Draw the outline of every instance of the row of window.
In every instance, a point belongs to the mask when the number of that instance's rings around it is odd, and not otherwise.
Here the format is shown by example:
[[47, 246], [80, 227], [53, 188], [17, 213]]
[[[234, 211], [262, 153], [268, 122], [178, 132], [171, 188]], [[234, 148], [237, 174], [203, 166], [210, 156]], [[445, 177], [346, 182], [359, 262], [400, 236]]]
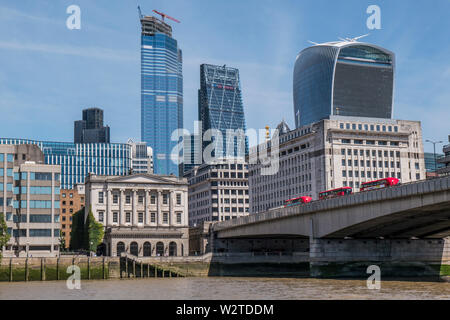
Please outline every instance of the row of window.
[[[131, 223], [132, 219], [132, 213], [130, 212], [126, 212], [125, 215], [125, 223]], [[157, 212], [151, 212], [150, 215], [150, 223], [156, 223]], [[163, 212], [163, 224], [168, 224], [169, 222], [169, 213], [167, 212]], [[182, 223], [182, 213], [177, 211], [176, 216], [176, 221], [177, 225]], [[104, 222], [105, 217], [105, 213], [103, 211], [99, 211], [98, 216], [99, 222]], [[142, 212], [138, 212], [138, 223], [144, 223], [144, 213]], [[113, 212], [113, 223], [118, 223], [119, 219], [119, 213], [117, 212]]]
[[[347, 177], [353, 178], [351, 177], [360, 178], [358, 177], [365, 178], [383, 178], [383, 173], [381, 170], [377, 176], [377, 171], [372, 171], [374, 172], [368, 171], [349, 171], [343, 170], [342, 173], [342, 177], [346, 178]], [[401, 179], [401, 173], [399, 172], [398, 171], [396, 175], [394, 171], [389, 174], [389, 172], [385, 172], [385, 178], [389, 177], [393, 177], [397, 176], [398, 179]]]
[[[98, 191], [98, 203], [103, 205], [104, 201], [104, 192], [100, 191], [99, 193]], [[169, 194], [165, 193], [162, 193], [162, 200], [163, 204], [167, 205], [169, 200]], [[181, 205], [182, 199], [182, 194], [180, 193], [176, 193], [176, 203], [177, 205]], [[117, 194], [113, 194], [113, 202], [114, 204], [118, 204], [119, 200], [119, 195]], [[125, 204], [131, 204], [131, 195], [126, 194], [125, 197]], [[150, 203], [152, 204], [156, 204], [156, 196], [157, 195], [153, 194], [150, 197]], [[138, 203], [139, 203], [143, 204], [144, 200], [144, 196], [142, 195], [138, 195]]]
[[[26, 214], [18, 215], [14, 215], [11, 213], [7, 213], [6, 216], [6, 221], [12, 221], [16, 223], [28, 223], [26, 222], [33, 223], [50, 223], [52, 222], [51, 215], [45, 214], [30, 214], [29, 217], [29, 221], [27, 221], [27, 216]], [[59, 215], [54, 215], [54, 221], [55, 223], [60, 222], [60, 218]]]
[[[376, 168], [377, 166], [377, 161], [373, 160], [372, 162], [369, 160], [363, 161], [365, 160], [353, 160], [353, 163], [349, 158], [348, 160], [342, 159], [342, 166], [352, 166], [371, 167], [372, 163], [372, 167]], [[390, 167], [393, 168], [400, 168], [400, 163], [399, 161], [395, 162], [394, 161], [390, 161]], [[384, 161], [384, 166], [385, 168], [389, 168], [389, 161]], [[383, 161], [378, 161], [378, 167], [382, 168], [383, 166]], [[419, 169], [419, 165], [420, 164], [416, 163], [416, 169]]]
[[347, 123], [340, 123], [340, 129], [355, 130], [373, 131], [394, 132], [398, 132], [398, 126], [386, 125], [363, 124], [359, 124], [351, 123], [353, 124]]
[[[364, 154], [368, 157], [371, 155], [375, 157], [378, 153], [378, 157], [382, 157], [384, 154], [384, 157], [388, 157], [388, 154], [390, 157], [394, 157], [394, 153], [397, 158], [400, 158], [400, 151], [395, 151], [395, 153], [392, 149], [391, 151], [385, 150], [384, 151], [380, 150], [371, 150], [357, 149], [353, 149], [353, 155], [356, 156], [359, 154], [360, 156], [364, 156]], [[347, 154], [348, 156], [352, 155], [352, 149], [347, 149], [343, 148], [342, 150], [341, 148], [341, 155], [345, 155]]]
[[[28, 237], [51, 237], [52, 235], [52, 229], [28, 229]], [[27, 237], [27, 229], [16, 229], [12, 230], [11, 228], [8, 228], [8, 232], [11, 236], [11, 230], [12, 232], [13, 237]], [[53, 229], [53, 236], [55, 237], [59, 237], [60, 233], [60, 229]]]
[[[51, 209], [51, 207], [52, 201], [48, 200], [29, 200], [29, 208], [34, 209]], [[18, 209], [20, 204], [20, 208], [24, 209], [27, 208], [27, 200], [23, 200], [19, 201], [14, 199], [13, 204], [13, 208]], [[54, 208], [59, 209], [60, 207], [60, 202], [58, 201], [54, 201]]]
[[[367, 145], [371, 145], [388, 146], [386, 145], [394, 146], [398, 146], [401, 144], [397, 141], [384, 141], [380, 140], [380, 141], [371, 140], [353, 139], [353, 144], [359, 145], [363, 145], [365, 141], [366, 146]], [[341, 139], [341, 142], [344, 144], [350, 144], [352, 143], [352, 139]]]
[[[47, 195], [51, 195], [52, 193], [52, 189], [51, 187], [31, 186], [30, 185], [29, 190], [30, 194]], [[27, 187], [14, 187], [14, 194], [27, 194]], [[54, 188], [55, 194], [59, 194], [60, 190], [59, 186]]]
[[[7, 154], [6, 158], [7, 162], [13, 162], [14, 160], [14, 155], [12, 154]], [[0, 162], [4, 162], [5, 158], [5, 154], [1, 153], [0, 154]]]

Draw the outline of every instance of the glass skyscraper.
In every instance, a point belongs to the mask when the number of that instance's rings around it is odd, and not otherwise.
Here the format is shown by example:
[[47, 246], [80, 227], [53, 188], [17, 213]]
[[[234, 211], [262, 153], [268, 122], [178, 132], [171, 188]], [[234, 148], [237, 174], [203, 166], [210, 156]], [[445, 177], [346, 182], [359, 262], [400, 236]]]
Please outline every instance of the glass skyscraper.
[[146, 16], [141, 18], [142, 31], [141, 36], [141, 140], [153, 149], [154, 173], [159, 174], [179, 174], [178, 164], [171, 159], [171, 154], [178, 141], [171, 141], [172, 131], [183, 127], [183, 105], [182, 52], [178, 46], [177, 41], [172, 38], [172, 28], [164, 22], [154, 17]]
[[132, 157], [132, 145], [119, 143], [82, 143], [82, 144], [66, 142], [54, 142], [30, 140], [26, 139], [0, 138], [0, 144], [16, 145], [23, 144], [31, 144], [38, 145], [44, 154], [45, 160], [45, 164], [61, 165], [61, 189], [72, 189], [76, 183], [84, 183], [86, 177], [90, 172], [99, 175], [126, 175], [130, 172]]
[[[209, 129], [217, 129], [221, 131], [223, 139], [222, 150], [216, 144], [216, 156], [220, 154], [224, 156], [237, 157], [244, 157], [248, 152], [248, 142], [246, 137], [235, 137], [227, 135], [227, 130], [234, 130], [241, 129], [245, 133], [246, 127], [239, 73], [238, 69], [225, 66], [221, 66], [206, 64], [200, 65], [200, 88], [198, 93], [199, 115], [199, 121], [202, 121], [202, 136]], [[233, 150], [227, 151], [227, 138], [233, 147]], [[211, 142], [204, 141], [204, 146], [210, 144]], [[240, 146], [244, 145], [244, 155]]]
[[351, 41], [341, 41], [315, 45], [302, 50], [297, 56], [294, 69], [293, 86], [295, 123], [297, 128], [333, 116], [345, 116], [383, 118], [392, 118], [395, 59], [394, 53], [375, 45]]

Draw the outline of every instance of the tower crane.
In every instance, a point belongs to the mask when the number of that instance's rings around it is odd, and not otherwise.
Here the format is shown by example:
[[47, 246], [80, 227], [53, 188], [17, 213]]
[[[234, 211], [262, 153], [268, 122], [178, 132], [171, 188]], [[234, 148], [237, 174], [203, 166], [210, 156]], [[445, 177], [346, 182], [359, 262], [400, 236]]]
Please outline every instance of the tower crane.
[[156, 10], [153, 10], [153, 12], [161, 16], [162, 18], [163, 23], [164, 21], [164, 19], [167, 18], [174, 21], [178, 23], [180, 23], [180, 21], [172, 17], [171, 17], [164, 13], [160, 12]]

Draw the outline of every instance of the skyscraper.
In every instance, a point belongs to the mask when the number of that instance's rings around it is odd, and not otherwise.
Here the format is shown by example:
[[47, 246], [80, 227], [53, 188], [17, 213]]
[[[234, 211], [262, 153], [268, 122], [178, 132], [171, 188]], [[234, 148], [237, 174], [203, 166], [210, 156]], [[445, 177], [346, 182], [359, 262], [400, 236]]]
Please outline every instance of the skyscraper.
[[294, 69], [293, 87], [295, 124], [297, 128], [315, 122], [335, 116], [347, 116], [391, 119], [392, 117], [395, 58], [394, 53], [375, 45], [358, 42], [353, 39], [314, 45], [303, 50], [297, 56]]
[[171, 141], [172, 131], [183, 127], [182, 52], [172, 34], [172, 29], [170, 25], [154, 17], [148, 16], [142, 16], [140, 21], [142, 26], [141, 35], [141, 140], [153, 149], [154, 173], [159, 174], [173, 174], [178, 175], [178, 164], [171, 159], [171, 152], [179, 141]]
[[99, 108], [90, 108], [82, 110], [82, 120], [78, 120], [74, 122], [74, 143], [110, 143], [110, 130], [109, 126], [103, 126], [103, 110]]
[[[220, 131], [223, 138], [222, 148], [220, 151], [220, 145], [216, 145], [215, 155], [217, 156], [221, 154], [225, 157], [244, 157], [248, 152], [248, 142], [246, 138], [227, 135], [227, 130], [236, 130], [241, 129], [244, 133], [246, 128], [239, 73], [238, 69], [225, 66], [219, 66], [207, 64], [200, 65], [200, 88], [198, 93], [199, 113], [199, 120], [202, 121], [202, 136], [209, 129], [216, 129]], [[233, 145], [233, 150], [227, 150], [227, 141]], [[245, 154], [242, 154], [241, 147], [243, 144]], [[206, 141], [204, 145], [211, 143]]]

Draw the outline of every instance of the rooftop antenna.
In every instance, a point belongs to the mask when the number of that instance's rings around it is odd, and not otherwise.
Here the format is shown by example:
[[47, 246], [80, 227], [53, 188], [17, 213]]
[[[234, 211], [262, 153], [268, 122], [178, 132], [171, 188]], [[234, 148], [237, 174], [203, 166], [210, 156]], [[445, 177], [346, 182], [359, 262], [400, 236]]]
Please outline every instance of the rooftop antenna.
[[369, 35], [370, 34], [366, 34], [364, 35], [359, 36], [352, 38], [347, 38], [349, 37], [343, 38], [339, 37], [338, 39], [342, 40], [340, 41], [349, 42], [357, 42], [357, 40], [358, 40], [365, 37]]

